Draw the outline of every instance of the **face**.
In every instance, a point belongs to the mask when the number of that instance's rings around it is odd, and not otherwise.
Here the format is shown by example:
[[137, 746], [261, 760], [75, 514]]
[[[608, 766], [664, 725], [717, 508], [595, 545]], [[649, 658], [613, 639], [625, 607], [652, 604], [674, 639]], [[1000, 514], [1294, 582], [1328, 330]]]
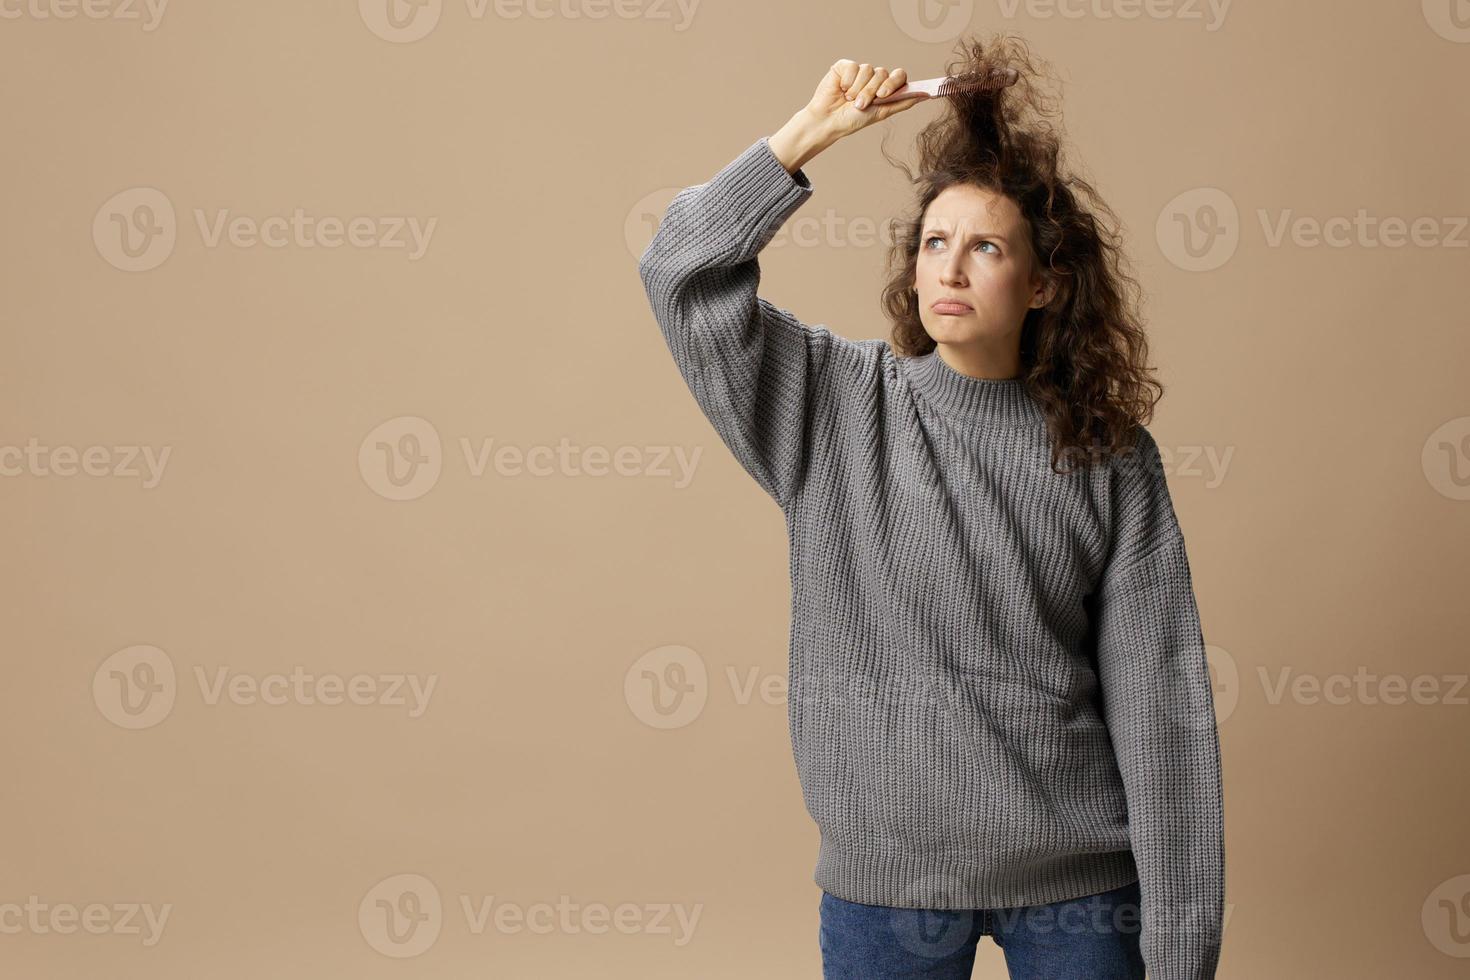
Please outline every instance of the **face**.
[[[1026, 223], [1017, 205], [1006, 196], [966, 184], [955, 184], [938, 194], [925, 212], [916, 264], [916, 282], [920, 318], [929, 335], [938, 343], [1019, 344], [1020, 332], [1027, 310], [1045, 305], [1047, 295], [1037, 271]], [[935, 308], [934, 304], [942, 298], [954, 298], [964, 305]]]

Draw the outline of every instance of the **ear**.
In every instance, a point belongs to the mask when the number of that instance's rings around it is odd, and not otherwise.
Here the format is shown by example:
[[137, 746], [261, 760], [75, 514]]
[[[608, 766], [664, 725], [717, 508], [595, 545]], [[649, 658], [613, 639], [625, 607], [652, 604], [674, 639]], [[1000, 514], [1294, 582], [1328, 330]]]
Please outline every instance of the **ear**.
[[1032, 309], [1046, 307], [1055, 296], [1057, 283], [1054, 279], [1044, 280], [1038, 278], [1033, 281], [1033, 293], [1028, 305]]

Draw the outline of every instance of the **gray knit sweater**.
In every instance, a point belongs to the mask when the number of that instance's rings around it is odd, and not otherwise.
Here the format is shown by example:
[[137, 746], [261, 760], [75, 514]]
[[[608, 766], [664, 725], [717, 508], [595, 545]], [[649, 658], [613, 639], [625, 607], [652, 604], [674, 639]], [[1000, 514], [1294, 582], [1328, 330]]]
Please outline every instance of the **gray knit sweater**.
[[1141, 881], [1144, 957], [1152, 980], [1214, 977], [1219, 952], [1224, 898], [1223, 803], [1213, 696], [1184, 542], [1152, 436], [1140, 425], [1134, 453], [1065, 477], [1051, 472], [1045, 418], [1020, 379], [984, 380], [958, 373], [936, 355], [898, 357], [885, 340], [846, 340], [758, 297], [758, 253], [813, 192], [806, 172], [787, 173], [763, 136], [706, 182], [679, 191], [640, 261], [640, 275], [668, 348], [698, 406], [742, 466], [779, 505], [787, 520], [792, 594], [788, 701], [791, 742], [805, 804], [821, 835], [815, 883], [839, 899], [890, 907], [984, 909], [982, 929], [992, 934], [992, 910], [1061, 901]]

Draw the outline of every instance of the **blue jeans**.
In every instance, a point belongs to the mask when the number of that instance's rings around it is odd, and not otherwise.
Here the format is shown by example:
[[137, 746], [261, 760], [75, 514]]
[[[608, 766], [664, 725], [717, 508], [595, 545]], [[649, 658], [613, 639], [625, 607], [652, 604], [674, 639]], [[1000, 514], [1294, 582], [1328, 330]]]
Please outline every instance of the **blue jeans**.
[[983, 921], [989, 920], [994, 941], [1002, 948], [1011, 980], [1143, 980], [1145, 973], [1140, 950], [1140, 884], [1135, 882], [1091, 896], [1027, 907], [966, 910], [905, 909], [848, 902], [823, 891], [820, 907], [820, 939], [824, 980], [907, 980], [911, 978], [970, 980]]

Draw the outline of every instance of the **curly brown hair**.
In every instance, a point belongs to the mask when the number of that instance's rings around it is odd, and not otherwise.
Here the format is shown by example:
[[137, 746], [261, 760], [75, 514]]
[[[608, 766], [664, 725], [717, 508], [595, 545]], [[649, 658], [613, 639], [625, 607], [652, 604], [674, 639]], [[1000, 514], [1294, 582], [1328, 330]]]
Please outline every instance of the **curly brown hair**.
[[1037, 83], [1052, 73], [1018, 36], [1001, 35], [989, 40], [962, 38], [946, 74], [987, 76], [1011, 68], [1018, 76], [1013, 84], [949, 96], [943, 114], [917, 135], [919, 176], [881, 150], [918, 190], [916, 211], [891, 223], [890, 276], [879, 301], [892, 322], [891, 346], [901, 356], [929, 354], [937, 346], [922, 325], [914, 283], [923, 217], [930, 203], [951, 184], [969, 184], [1010, 198], [1023, 214], [1042, 278], [1051, 288], [1050, 302], [1028, 311], [1023, 325], [1020, 350], [1023, 380], [1046, 416], [1052, 443], [1052, 470], [1065, 458], [1089, 467], [1115, 453], [1125, 455], [1136, 446], [1137, 425], [1146, 424], [1163, 389], [1147, 365], [1148, 345], [1137, 310], [1140, 296], [1139, 284], [1128, 272], [1116, 216], [1089, 183], [1063, 166], [1061, 130], [1053, 98]]

